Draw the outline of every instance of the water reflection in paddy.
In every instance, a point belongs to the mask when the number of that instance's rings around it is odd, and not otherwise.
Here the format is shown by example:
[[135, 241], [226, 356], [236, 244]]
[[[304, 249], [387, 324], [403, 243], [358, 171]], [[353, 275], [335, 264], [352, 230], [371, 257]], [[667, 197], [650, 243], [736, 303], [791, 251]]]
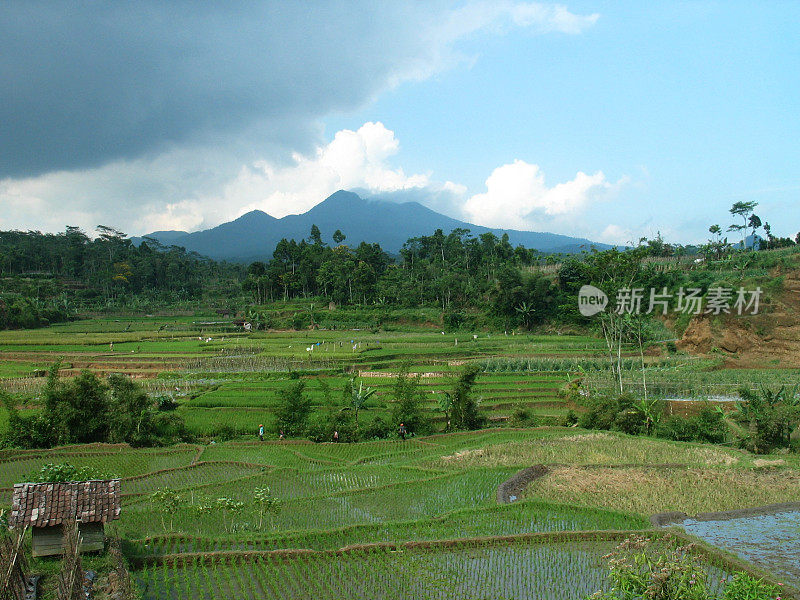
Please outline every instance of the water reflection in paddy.
[[766, 569], [779, 578], [795, 586], [800, 586], [800, 511], [788, 511], [771, 514], [742, 517], [725, 520], [705, 521], [687, 519], [681, 524], [687, 532], [697, 536], [714, 545], [727, 550]]

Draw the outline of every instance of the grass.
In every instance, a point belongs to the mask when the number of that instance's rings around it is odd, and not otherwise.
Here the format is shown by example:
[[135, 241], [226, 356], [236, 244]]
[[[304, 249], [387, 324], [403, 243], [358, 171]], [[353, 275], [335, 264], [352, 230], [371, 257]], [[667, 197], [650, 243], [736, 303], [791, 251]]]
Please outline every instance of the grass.
[[338, 556], [312, 555], [288, 561], [278, 558], [235, 559], [225, 564], [207, 565], [190, 561], [176, 565], [146, 569], [140, 576], [146, 590], [144, 598], [150, 600], [173, 598], [228, 597], [251, 599], [268, 597], [337, 599], [341, 598], [380, 599], [510, 598], [556, 600], [586, 596], [605, 585], [605, 574], [600, 557], [613, 546], [607, 543], [574, 542], [566, 544], [523, 544], [500, 547], [479, 547], [445, 548], [434, 551], [422, 550], [353, 552]]
[[[602, 341], [588, 336], [513, 335], [438, 331], [416, 324], [408, 331], [333, 330], [244, 333], [213, 315], [95, 318], [28, 332], [0, 332], [0, 385], [15, 392], [24, 411], [38, 410], [41, 382], [25, 376], [63, 355], [66, 376], [87, 368], [98, 373], [126, 372], [138, 377], [152, 396], [170, 394], [198, 444], [149, 449], [102, 445], [76, 446], [36, 452], [0, 451], [0, 503], [9, 504], [12, 484], [26, 479], [48, 461], [91, 466], [122, 478], [123, 511], [110, 529], [125, 538], [128, 556], [151, 565], [137, 573], [145, 598], [281, 597], [362, 597], [475, 597], [553, 598], [583, 578], [596, 590], [600, 545], [499, 543], [491, 549], [476, 546], [421, 552], [413, 549], [280, 560], [245, 553], [301, 549], [336, 551], [346, 546], [573, 531], [643, 529], [650, 514], [670, 509], [692, 513], [800, 499], [800, 459], [794, 456], [765, 459], [725, 447], [682, 443], [561, 427], [501, 429], [355, 444], [256, 441], [258, 424], [272, 428], [276, 406], [297, 372], [316, 411], [345, 407], [341, 389], [359, 372], [376, 393], [360, 414], [361, 425], [390, 412], [395, 375], [405, 363], [420, 379], [423, 409], [442, 425], [437, 399], [451, 389], [465, 363], [485, 366], [473, 390], [486, 417], [501, 421], [523, 406], [545, 423], [562, 424], [568, 410], [578, 408], [560, 396], [563, 386], [581, 376], [589, 387], [602, 388], [609, 376]], [[648, 356], [648, 377], [653, 390], [682, 389], [703, 392], [750, 384], [792, 381], [798, 374], [785, 370], [727, 370], [715, 361], [677, 356]], [[530, 484], [524, 498], [510, 505], [496, 504], [496, 487], [517, 471], [535, 464], [548, 464], [552, 472]], [[265, 519], [253, 501], [257, 489], [266, 488], [282, 503], [280, 513]], [[169, 515], [148, 499], [153, 491], [174, 489], [182, 501]], [[197, 509], [221, 497], [241, 502], [241, 507], [228, 511]], [[208, 562], [193, 558], [193, 553], [224, 551], [233, 555]], [[327, 316], [351, 324], [364, 315], [337, 311]], [[623, 373], [634, 390], [639, 373]], [[275, 310], [306, 310], [290, 303]], [[0, 408], [0, 433], [8, 421]], [[397, 578], [408, 586], [397, 592]]]
[[[562, 428], [531, 429], [493, 429], [396, 441], [378, 441], [356, 444], [238, 441], [160, 449], [143, 449], [103, 445], [74, 446], [44, 451], [3, 451], [0, 456], [5, 485], [9, 485], [46, 462], [69, 462], [112, 470], [122, 477], [123, 505], [121, 517], [108, 530], [126, 540], [126, 555], [142, 568], [135, 573], [145, 598], [256, 597], [266, 592], [295, 597], [397, 597], [388, 581], [414, 581], [413, 598], [455, 598], [471, 592], [518, 598], [574, 597], [576, 580], [590, 582], [593, 591], [602, 585], [599, 557], [609, 549], [606, 543], [585, 542], [531, 543], [494, 541], [487, 547], [471, 540], [528, 534], [648, 528], [647, 515], [669, 508], [691, 512], [798, 498], [800, 472], [790, 460], [771, 470], [763, 460], [729, 449]], [[423, 542], [459, 538], [460, 545], [422, 551], [409, 548], [396, 552], [355, 550], [337, 557], [304, 554], [275, 560], [264, 552], [303, 549], [326, 552], [365, 544]], [[552, 472], [530, 484], [525, 498], [511, 504], [496, 504], [496, 487], [523, 466], [549, 462]], [[263, 518], [253, 500], [256, 489], [267, 487], [282, 502], [279, 514]], [[150, 494], [166, 487], [180, 495], [179, 506], [168, 511], [150, 501]], [[220, 497], [243, 503], [236, 511], [194, 509]], [[337, 594], [318, 587], [335, 573]], [[668, 461], [688, 466], [668, 469], [656, 466]], [[559, 586], [556, 596], [548, 596], [547, 586]], [[293, 572], [290, 593], [286, 577]], [[357, 571], [371, 575], [356, 579]]]
[[691, 444], [629, 436], [607, 432], [570, 431], [562, 429], [560, 435], [553, 435], [552, 430], [544, 429], [542, 435], [523, 440], [516, 440], [500, 445], [478, 445], [441, 457], [430, 465], [464, 469], [468, 468], [505, 466], [521, 468], [535, 464], [556, 465], [632, 465], [682, 464], [695, 467], [733, 468], [746, 466], [752, 459], [743, 452], [712, 445]]
[[678, 511], [693, 515], [698, 513], [746, 508], [781, 502], [800, 501], [800, 473], [789, 469], [759, 470], [745, 469], [731, 470], [703, 468], [657, 469], [643, 467], [616, 469], [567, 466], [557, 468], [534, 483], [527, 491], [527, 497], [543, 500], [557, 500], [590, 507], [605, 507], [641, 515], [651, 515], [658, 512]]

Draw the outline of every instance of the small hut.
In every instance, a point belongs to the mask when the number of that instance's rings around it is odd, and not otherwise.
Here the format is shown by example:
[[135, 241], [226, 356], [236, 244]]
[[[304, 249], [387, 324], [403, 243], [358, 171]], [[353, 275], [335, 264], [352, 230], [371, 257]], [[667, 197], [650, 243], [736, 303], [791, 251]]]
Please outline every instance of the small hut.
[[14, 486], [12, 501], [12, 510], [9, 522], [10, 527], [32, 527], [32, 553], [34, 557], [62, 554], [63, 550], [63, 523], [76, 519], [82, 540], [80, 547], [81, 552], [104, 550], [104, 523], [119, 518], [121, 507], [120, 479], [61, 483], [21, 483]]

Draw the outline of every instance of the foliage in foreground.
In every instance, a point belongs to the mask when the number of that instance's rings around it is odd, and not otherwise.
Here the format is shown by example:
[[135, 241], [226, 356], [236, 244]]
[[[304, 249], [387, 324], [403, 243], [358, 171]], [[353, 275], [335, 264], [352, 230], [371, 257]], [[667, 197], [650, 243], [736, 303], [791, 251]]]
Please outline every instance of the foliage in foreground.
[[47, 463], [36, 473], [29, 478], [30, 482], [43, 483], [51, 483], [72, 482], [92, 480], [113, 479], [115, 476], [95, 468], [88, 466], [77, 467], [69, 463]]
[[607, 592], [600, 591], [590, 596], [591, 600], [771, 600], [781, 599], [781, 592], [779, 587], [743, 572], [736, 573], [721, 594], [716, 593], [713, 578], [720, 575], [712, 573], [713, 568], [693, 551], [693, 544], [677, 547], [669, 537], [657, 541], [641, 536], [633, 536], [622, 542], [612, 553], [605, 556], [608, 561], [611, 589]]

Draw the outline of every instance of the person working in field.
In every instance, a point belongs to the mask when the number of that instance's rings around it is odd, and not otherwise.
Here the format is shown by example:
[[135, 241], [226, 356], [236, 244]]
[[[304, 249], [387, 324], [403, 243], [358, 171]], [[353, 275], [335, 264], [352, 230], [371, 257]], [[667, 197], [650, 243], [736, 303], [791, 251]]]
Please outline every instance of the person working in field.
[[403, 423], [401, 423], [398, 431], [400, 438], [404, 441], [406, 438], [407, 430]]
[[264, 426], [265, 425], [261, 424], [259, 426], [259, 431], [258, 436], [259, 434], [260, 441], [263, 441], [264, 431]]

